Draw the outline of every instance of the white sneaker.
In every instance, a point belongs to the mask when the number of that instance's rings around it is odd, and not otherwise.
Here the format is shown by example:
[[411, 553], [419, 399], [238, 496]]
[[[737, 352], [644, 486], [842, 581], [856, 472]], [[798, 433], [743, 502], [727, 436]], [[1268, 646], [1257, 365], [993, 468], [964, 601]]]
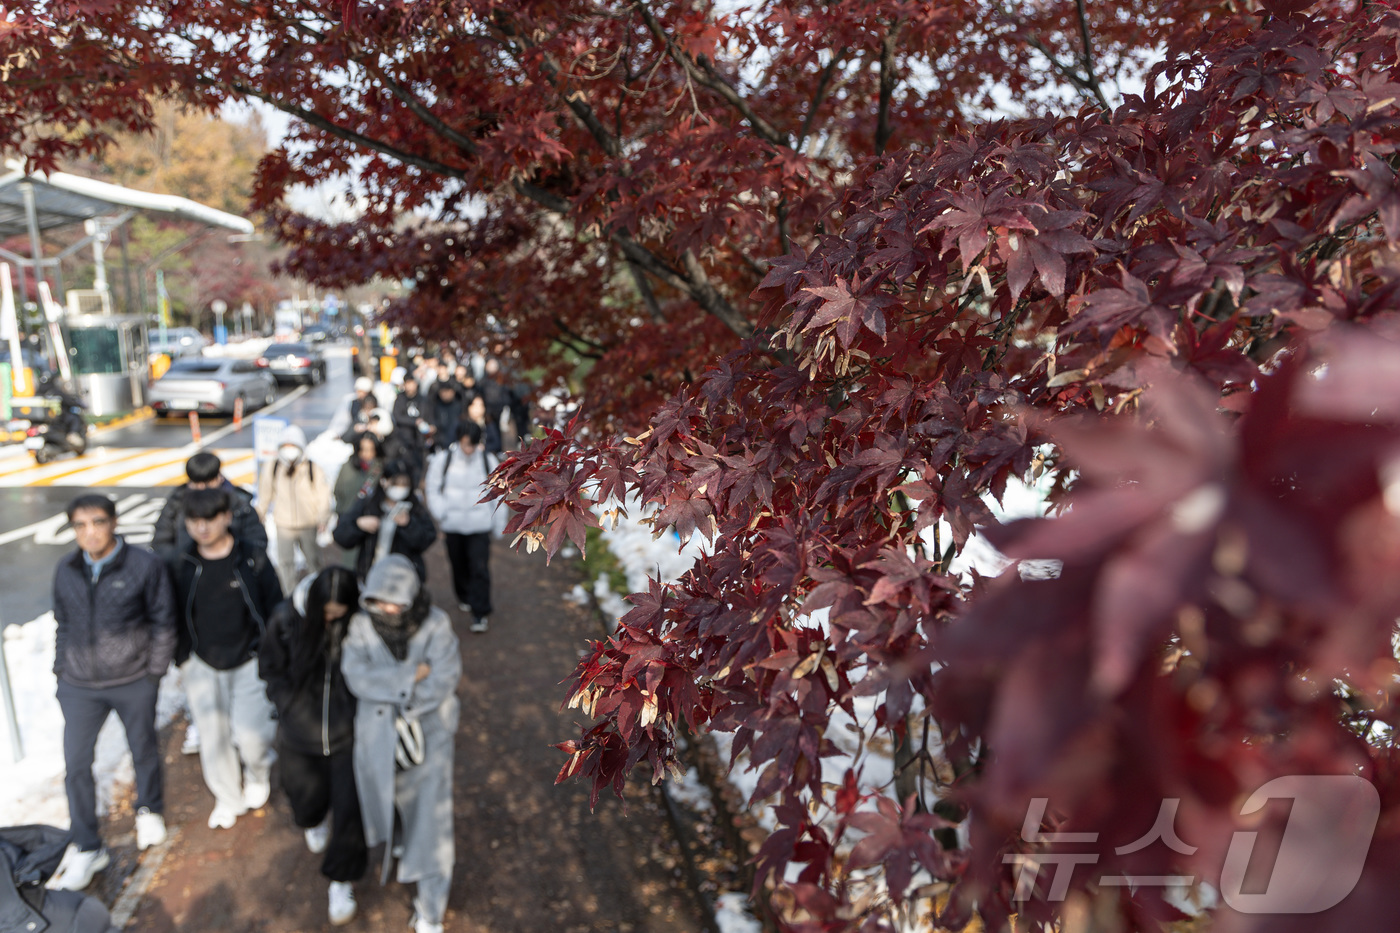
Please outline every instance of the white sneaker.
[[414, 933], [444, 933], [444, 927], [442, 923], [430, 921], [415, 914], [411, 927]]
[[46, 884], [47, 889], [80, 891], [88, 887], [96, 873], [106, 868], [110, 862], [110, 857], [106, 850], [101, 848], [89, 851], [80, 851], [75, 844], [68, 844], [59, 865]]
[[193, 755], [199, 753], [201, 746], [200, 734], [196, 725], [192, 722], [187, 724], [180, 752], [185, 755]]
[[271, 789], [270, 783], [262, 782], [246, 781], [243, 792], [244, 804], [247, 810], [257, 810], [266, 805], [270, 797]]
[[470, 631], [474, 633], [485, 633], [488, 629], [488, 616], [481, 616], [483, 617], [474, 618], [470, 626]]
[[208, 820], [208, 828], [213, 829], [229, 829], [234, 826], [241, 812], [223, 803], [217, 803]]
[[167, 836], [167, 829], [162, 815], [143, 807], [137, 813], [135, 820], [136, 837], [138, 850], [144, 850], [165, 843]]
[[323, 821], [319, 825], [306, 829], [304, 833], [306, 844], [309, 851], [314, 854], [320, 854], [324, 852], [328, 844], [329, 832], [329, 819]]
[[329, 885], [328, 908], [328, 920], [334, 926], [343, 925], [351, 921], [357, 913], [357, 907], [352, 887], [349, 882], [333, 882]]

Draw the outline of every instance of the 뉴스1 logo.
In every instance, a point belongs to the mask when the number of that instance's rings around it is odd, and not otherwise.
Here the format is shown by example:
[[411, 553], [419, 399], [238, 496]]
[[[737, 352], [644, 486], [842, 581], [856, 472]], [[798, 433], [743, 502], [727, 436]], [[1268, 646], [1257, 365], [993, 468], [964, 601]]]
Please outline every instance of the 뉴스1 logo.
[[[1258, 833], [1241, 829], [1233, 834], [1220, 875], [1220, 893], [1228, 907], [1242, 914], [1314, 914], [1334, 907], [1349, 895], [1360, 879], [1380, 812], [1380, 795], [1371, 783], [1358, 775], [1292, 775], [1275, 778], [1254, 791], [1241, 807], [1241, 817], [1257, 813], [1272, 799], [1290, 799], [1292, 806], [1276, 858], [1264, 892], [1243, 891]], [[1005, 854], [1002, 862], [1017, 865], [1015, 900], [1031, 899], [1043, 868], [1051, 869], [1046, 899], [1055, 903], [1066, 898], [1075, 866], [1096, 864], [1101, 854], [1092, 852], [1059, 853], [1041, 852]], [[1164, 799], [1151, 829], [1142, 838], [1114, 849], [1117, 855], [1132, 854], [1160, 841], [1173, 851], [1189, 857], [1198, 850], [1178, 837], [1174, 826], [1180, 799]], [[1096, 832], [1040, 833], [1049, 798], [1032, 798], [1021, 831], [1021, 840], [1035, 844], [1088, 844], [1098, 841]], [[1172, 887], [1191, 885], [1195, 875], [1106, 875], [1097, 880], [1103, 886]]]

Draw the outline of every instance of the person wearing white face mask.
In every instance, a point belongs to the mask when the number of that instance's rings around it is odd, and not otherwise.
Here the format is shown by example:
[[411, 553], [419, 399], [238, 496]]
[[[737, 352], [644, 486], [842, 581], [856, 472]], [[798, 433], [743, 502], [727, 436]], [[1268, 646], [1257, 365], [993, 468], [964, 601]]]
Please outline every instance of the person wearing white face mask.
[[299, 578], [296, 569], [294, 548], [300, 548], [308, 572], [315, 573], [321, 567], [321, 550], [316, 537], [327, 525], [331, 510], [331, 489], [321, 469], [305, 457], [306, 437], [299, 427], [290, 424], [280, 433], [277, 457], [263, 466], [258, 486], [259, 494], [256, 506], [260, 520], [265, 522], [270, 512], [276, 524], [276, 560], [278, 574], [285, 592], [293, 591]]
[[437, 539], [437, 528], [428, 510], [413, 493], [411, 467], [402, 461], [392, 461], [385, 464], [382, 479], [374, 491], [357, 499], [338, 521], [334, 533], [334, 540], [343, 549], [360, 548], [355, 570], [362, 581], [377, 560], [390, 553], [403, 555], [411, 561], [421, 580], [426, 578], [426, 570], [422, 555]]

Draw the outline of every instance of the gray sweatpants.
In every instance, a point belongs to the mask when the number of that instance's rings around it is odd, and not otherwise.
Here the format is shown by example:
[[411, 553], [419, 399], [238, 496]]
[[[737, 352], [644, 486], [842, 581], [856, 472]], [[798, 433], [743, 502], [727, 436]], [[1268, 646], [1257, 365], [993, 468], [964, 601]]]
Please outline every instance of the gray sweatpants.
[[417, 915], [432, 922], [441, 923], [445, 914], [451, 882], [451, 876], [433, 875], [418, 879], [413, 904]]
[[257, 660], [253, 659], [236, 668], [221, 671], [211, 667], [196, 655], [192, 655], [181, 667], [191, 717], [200, 732], [200, 761], [206, 784], [218, 802], [239, 813], [243, 812], [243, 773], [249, 782], [268, 783], [276, 727], [273, 704], [267, 699], [265, 684], [258, 675]]
[[321, 569], [321, 549], [317, 542], [317, 527], [312, 527], [283, 529], [279, 525], [276, 530], [276, 553], [277, 571], [284, 595], [291, 595], [299, 579], [296, 568], [294, 546], [299, 547], [309, 573], [315, 573]]

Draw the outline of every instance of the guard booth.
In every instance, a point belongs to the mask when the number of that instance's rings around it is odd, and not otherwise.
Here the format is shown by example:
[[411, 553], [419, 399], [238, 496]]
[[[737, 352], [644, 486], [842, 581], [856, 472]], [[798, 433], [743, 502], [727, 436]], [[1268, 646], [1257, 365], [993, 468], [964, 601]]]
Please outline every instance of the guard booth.
[[73, 378], [87, 403], [90, 415], [102, 416], [130, 411], [145, 405], [147, 386], [148, 330], [144, 316], [88, 314], [67, 317], [63, 327]]

